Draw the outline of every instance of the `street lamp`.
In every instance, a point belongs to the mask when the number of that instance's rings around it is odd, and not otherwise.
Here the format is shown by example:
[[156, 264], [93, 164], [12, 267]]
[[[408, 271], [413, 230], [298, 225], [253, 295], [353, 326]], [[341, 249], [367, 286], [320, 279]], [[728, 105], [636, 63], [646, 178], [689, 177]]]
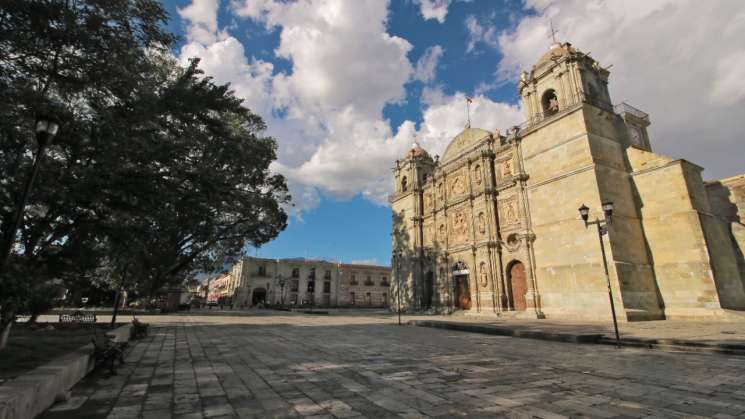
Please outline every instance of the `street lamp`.
[[610, 201], [604, 201], [601, 205], [604, 215], [604, 219], [596, 219], [593, 221], [588, 221], [589, 217], [589, 208], [583, 204], [578, 210], [586, 228], [592, 225], [596, 225], [600, 244], [604, 269], [611, 309], [617, 346], [620, 346], [620, 338], [618, 328], [615, 308], [606, 256], [603, 238], [608, 232], [608, 225], [612, 225], [613, 203]]
[[399, 249], [394, 252], [393, 256], [396, 266], [396, 271], [397, 293], [397, 300], [398, 324], [401, 325], [401, 275], [400, 268], [402, 255], [402, 251]]
[[38, 149], [34, 159], [32, 171], [26, 181], [21, 199], [16, 210], [14, 222], [7, 236], [8, 239], [3, 250], [0, 259], [0, 267], [6, 264], [13, 247], [18, 229], [19, 229], [32, 187], [39, 170], [39, 168], [47, 146], [53, 140], [59, 129], [59, 124], [55, 118], [47, 115], [40, 115], [35, 122], [35, 133], [38, 145]]

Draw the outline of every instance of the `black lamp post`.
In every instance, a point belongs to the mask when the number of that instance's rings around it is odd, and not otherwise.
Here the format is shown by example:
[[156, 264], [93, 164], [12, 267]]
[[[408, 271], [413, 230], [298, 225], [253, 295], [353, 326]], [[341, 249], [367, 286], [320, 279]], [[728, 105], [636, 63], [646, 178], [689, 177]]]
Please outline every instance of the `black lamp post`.
[[393, 257], [396, 265], [396, 271], [397, 293], [397, 304], [398, 320], [398, 324], [401, 325], [401, 274], [400, 270], [402, 254], [402, 252], [399, 248], [398, 250], [394, 251]]
[[7, 241], [0, 257], [0, 267], [6, 264], [15, 242], [17, 232], [20, 226], [28, 199], [36, 177], [47, 146], [53, 139], [59, 129], [59, 123], [53, 118], [49, 116], [43, 115], [37, 118], [35, 125], [35, 132], [38, 145], [38, 149], [34, 159], [32, 171], [26, 181], [21, 199], [17, 207], [13, 225], [7, 235]]
[[604, 219], [596, 219], [593, 221], [588, 221], [589, 217], [589, 208], [583, 204], [578, 210], [584, 223], [586, 228], [592, 225], [596, 225], [600, 244], [605, 275], [612, 314], [616, 341], [617, 346], [620, 346], [620, 338], [618, 328], [614, 301], [612, 291], [603, 238], [608, 232], [608, 225], [612, 224], [613, 203], [609, 201], [605, 201], [601, 204], [604, 214]]

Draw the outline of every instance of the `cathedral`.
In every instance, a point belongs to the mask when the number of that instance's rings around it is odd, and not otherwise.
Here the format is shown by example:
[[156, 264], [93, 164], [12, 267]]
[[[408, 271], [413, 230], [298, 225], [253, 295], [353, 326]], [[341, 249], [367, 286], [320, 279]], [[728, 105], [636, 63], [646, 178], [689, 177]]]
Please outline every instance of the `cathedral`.
[[698, 318], [743, 318], [745, 307], [745, 174], [713, 182], [702, 181], [702, 168], [691, 162], [654, 153], [647, 131], [649, 115], [625, 103], [613, 106], [608, 89], [609, 70], [568, 43], [555, 43], [519, 81], [519, 92], [527, 121], [504, 132], [468, 127], [454, 138], [441, 156], [433, 156], [416, 144], [393, 168], [396, 188], [390, 198], [393, 214], [393, 270], [390, 305], [393, 310], [450, 312], [463, 309], [467, 314], [540, 318], [609, 319], [612, 301], [620, 321]]

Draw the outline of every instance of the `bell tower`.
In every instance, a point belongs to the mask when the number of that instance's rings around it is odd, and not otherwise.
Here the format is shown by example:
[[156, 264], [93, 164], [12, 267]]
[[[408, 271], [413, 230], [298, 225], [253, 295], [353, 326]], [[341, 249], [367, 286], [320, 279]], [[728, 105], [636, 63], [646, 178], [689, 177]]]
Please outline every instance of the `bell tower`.
[[401, 287], [401, 305], [404, 310], [414, 305], [418, 298], [417, 291], [422, 287], [417, 283], [421, 278], [421, 265], [420, 261], [423, 247], [423, 186], [431, 178], [435, 167], [435, 162], [425, 150], [415, 143], [403, 159], [397, 160], [394, 169], [395, 191], [390, 198], [393, 216], [393, 226], [392, 231], [394, 280], [391, 286], [391, 292], [393, 296], [397, 296], [399, 283]]
[[569, 43], [562, 43], [554, 42], [550, 48], [529, 71], [523, 71], [520, 77], [519, 90], [528, 121], [532, 124], [537, 123], [579, 103], [585, 102], [607, 110], [612, 110], [611, 100], [608, 90], [608, 83], [609, 71], [588, 55], [577, 50]]

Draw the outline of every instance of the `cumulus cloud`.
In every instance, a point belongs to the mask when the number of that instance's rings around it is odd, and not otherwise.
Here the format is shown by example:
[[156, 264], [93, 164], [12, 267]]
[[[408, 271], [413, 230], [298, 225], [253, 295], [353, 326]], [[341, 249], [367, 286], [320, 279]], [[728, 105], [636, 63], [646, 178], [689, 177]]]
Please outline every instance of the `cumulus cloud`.
[[417, 62], [414, 74], [414, 79], [427, 83], [434, 80], [436, 70], [438, 63], [444, 52], [444, 49], [439, 45], [436, 45], [429, 47]]
[[419, 5], [421, 15], [426, 20], [434, 19], [440, 23], [444, 23], [448, 12], [448, 8], [452, 0], [415, 0], [415, 3]]
[[187, 39], [203, 43], [210, 43], [216, 41], [218, 34], [218, 30], [217, 13], [219, 5], [219, 0], [193, 0], [191, 4], [178, 10], [179, 16], [189, 22], [187, 29]]
[[488, 46], [494, 47], [498, 46], [498, 30], [492, 26], [488, 27], [483, 26], [473, 15], [469, 15], [466, 19], [465, 23], [468, 33], [467, 52], [473, 52], [478, 44], [482, 43]]
[[673, 156], [685, 158], [706, 168], [705, 177], [712, 178], [733, 175], [745, 169], [745, 153], [741, 152], [745, 120], [742, 116], [745, 105], [745, 52], [741, 46], [745, 35], [745, 6], [737, 0], [711, 2], [705, 7], [695, 0], [632, 0], [621, 2], [570, 0], [559, 2], [548, 0], [528, 0], [525, 6], [531, 13], [518, 21], [514, 28], [498, 34], [497, 45], [504, 57], [498, 67], [499, 78], [514, 80], [521, 69], [530, 68], [550, 44], [549, 18], [559, 30], [559, 37], [595, 57], [604, 66], [613, 65], [610, 83], [611, 97], [617, 102], [626, 101], [650, 113], [653, 124], [649, 129], [654, 150]]

